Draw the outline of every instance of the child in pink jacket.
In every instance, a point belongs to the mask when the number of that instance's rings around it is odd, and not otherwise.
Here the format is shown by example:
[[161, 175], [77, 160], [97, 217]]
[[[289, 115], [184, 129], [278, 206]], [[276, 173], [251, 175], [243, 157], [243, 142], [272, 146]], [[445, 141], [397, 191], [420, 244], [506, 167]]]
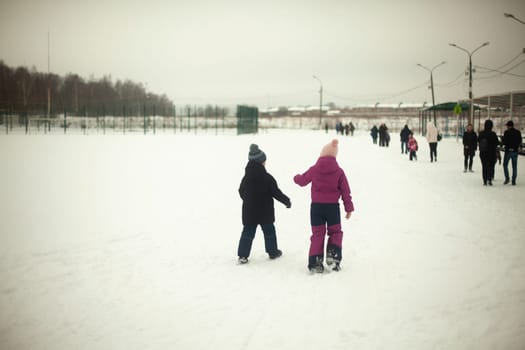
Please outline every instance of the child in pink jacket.
[[316, 163], [303, 174], [294, 176], [294, 182], [301, 186], [305, 186], [311, 183], [311, 206], [310, 215], [312, 230], [311, 243], [309, 253], [308, 269], [312, 272], [322, 273], [324, 269], [323, 263], [324, 255], [324, 245], [325, 235], [328, 234], [328, 242], [326, 250], [326, 262], [329, 266], [335, 263], [333, 270], [339, 271], [342, 257], [342, 243], [343, 233], [341, 229], [341, 223], [339, 203], [339, 197], [343, 200], [346, 219], [349, 219], [354, 209], [349, 185], [344, 172], [339, 166], [336, 160], [338, 149], [338, 140], [334, 139], [328, 144], [324, 146]]
[[417, 160], [417, 155], [418, 145], [417, 141], [411, 132], [409, 135], [408, 142], [409, 156], [409, 160], [411, 161], [414, 160], [412, 159]]

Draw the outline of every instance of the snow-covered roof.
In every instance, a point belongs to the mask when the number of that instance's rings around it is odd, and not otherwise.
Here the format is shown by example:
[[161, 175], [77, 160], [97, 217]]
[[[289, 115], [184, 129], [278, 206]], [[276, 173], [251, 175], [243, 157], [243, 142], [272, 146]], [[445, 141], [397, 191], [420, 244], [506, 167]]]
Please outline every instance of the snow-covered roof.
[[306, 109], [306, 107], [302, 106], [297, 106], [295, 107], [290, 107], [289, 106], [288, 111], [295, 112], [304, 112]]
[[[310, 107], [306, 107], [306, 111], [319, 111], [319, 106], [308, 106]], [[325, 111], [329, 111], [330, 109], [330, 107], [328, 106], [322, 106], [322, 110]]]
[[258, 110], [262, 113], [274, 113], [279, 111], [279, 108], [275, 107], [269, 107], [267, 108], [262, 108]]

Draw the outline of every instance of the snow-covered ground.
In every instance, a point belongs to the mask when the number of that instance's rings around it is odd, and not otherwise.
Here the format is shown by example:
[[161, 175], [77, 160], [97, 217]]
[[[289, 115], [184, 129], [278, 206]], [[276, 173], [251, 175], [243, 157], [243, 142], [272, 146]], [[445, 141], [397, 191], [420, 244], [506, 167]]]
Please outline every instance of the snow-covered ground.
[[[475, 349], [525, 350], [525, 159], [520, 156], [518, 186], [504, 186], [501, 166], [497, 165], [495, 187], [482, 187], [479, 157], [475, 157], [475, 174], [463, 173], [461, 144], [450, 138], [438, 143], [438, 163], [429, 163], [428, 147], [421, 136], [418, 162], [410, 162], [394, 141], [388, 149], [373, 146], [367, 134], [340, 138], [339, 163], [347, 173], [356, 209], [350, 221], [343, 220], [344, 239], [342, 271], [311, 275], [306, 270], [309, 241], [309, 188], [299, 188], [291, 178], [314, 163], [322, 147], [334, 136], [319, 132], [271, 131], [255, 135], [116, 135], [112, 136], [48, 135], [2, 135], [0, 143], [0, 349], [112, 349], [345, 349], [456, 350]], [[279, 245], [285, 255], [272, 261], [265, 255], [261, 230], [257, 232], [249, 265], [237, 265], [236, 249], [241, 230], [241, 201], [237, 192], [252, 141], [268, 154], [267, 168], [293, 202], [290, 210], [276, 202], [276, 226]]]

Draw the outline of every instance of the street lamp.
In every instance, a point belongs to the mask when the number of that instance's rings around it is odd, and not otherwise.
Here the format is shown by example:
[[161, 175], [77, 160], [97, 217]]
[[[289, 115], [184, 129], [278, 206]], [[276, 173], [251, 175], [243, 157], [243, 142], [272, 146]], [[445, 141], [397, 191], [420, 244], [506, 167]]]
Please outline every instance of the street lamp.
[[511, 18], [523, 24], [525, 24], [525, 22], [519, 19], [512, 14], [508, 13], [504, 13], [504, 16], [507, 18]]
[[48, 50], [48, 57], [47, 64], [48, 68], [47, 75], [47, 118], [50, 118], [51, 106], [51, 101], [50, 82], [50, 36], [49, 27], [48, 30], [48, 38], [47, 42]]
[[[442, 65], [446, 63], [446, 61], [442, 61], [442, 62], [438, 64], [431, 68], [429, 68], [418, 63], [416, 65], [430, 72], [430, 78], [432, 97], [432, 101], [433, 107], [435, 104], [434, 86], [433, 81], [433, 70]], [[434, 123], [437, 127], [436, 121], [436, 117], [435, 110], [433, 110], [434, 119]]]
[[470, 103], [469, 110], [470, 108], [469, 119], [469, 123], [473, 123], [473, 104], [472, 83], [472, 56], [476, 51], [485, 46], [489, 45], [489, 42], [486, 42], [481, 45], [471, 52], [453, 43], [449, 43], [450, 46], [454, 47], [463, 51], [466, 52], [469, 57], [469, 97]]
[[313, 78], [319, 81], [320, 85], [320, 91], [319, 89], [320, 97], [320, 105], [319, 124], [319, 128], [322, 129], [322, 100], [323, 88], [323, 84], [321, 80], [316, 76], [314, 74]]
[[[512, 14], [508, 13], [504, 13], [504, 15], [506, 18], [510, 18], [515, 20], [520, 23], [525, 24], [525, 22], [517, 18]], [[525, 53], [525, 48], [523, 48], [523, 53]]]

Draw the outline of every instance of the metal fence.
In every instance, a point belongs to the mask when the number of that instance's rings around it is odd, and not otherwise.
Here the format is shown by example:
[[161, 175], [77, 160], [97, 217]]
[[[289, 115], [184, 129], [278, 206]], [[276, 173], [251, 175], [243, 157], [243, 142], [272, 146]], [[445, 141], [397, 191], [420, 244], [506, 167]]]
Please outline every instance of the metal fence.
[[49, 117], [42, 115], [19, 114], [15, 115], [0, 111], [0, 133], [5, 134], [15, 133], [22, 134], [55, 134], [59, 133], [68, 134], [114, 134], [141, 133], [145, 134], [195, 132], [211, 132], [220, 133], [236, 130], [237, 124], [236, 117], [228, 115], [227, 109], [218, 107], [210, 109], [181, 109], [178, 114], [174, 111], [173, 116], [159, 116], [155, 115], [149, 116], [106, 116], [70, 115], [66, 113]]

